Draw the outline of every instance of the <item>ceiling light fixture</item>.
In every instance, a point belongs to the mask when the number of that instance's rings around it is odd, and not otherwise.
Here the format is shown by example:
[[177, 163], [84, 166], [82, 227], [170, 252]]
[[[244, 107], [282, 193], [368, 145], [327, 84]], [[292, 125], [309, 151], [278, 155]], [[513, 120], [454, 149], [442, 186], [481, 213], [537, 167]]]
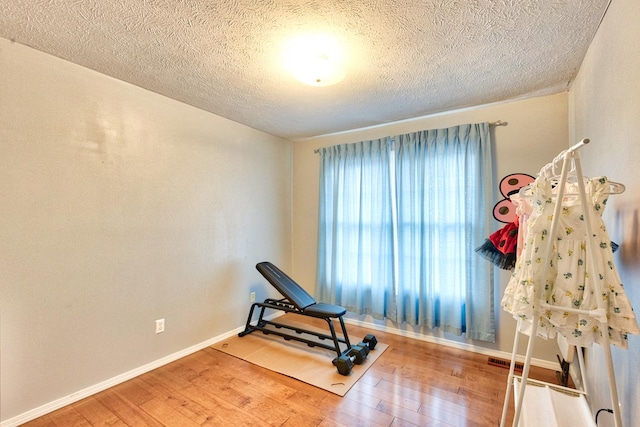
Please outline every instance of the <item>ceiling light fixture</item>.
[[327, 86], [335, 84], [341, 81], [345, 76], [342, 51], [336, 41], [328, 36], [316, 35], [308, 35], [299, 37], [290, 41], [285, 50], [285, 65], [295, 78], [306, 84], [314, 86]]

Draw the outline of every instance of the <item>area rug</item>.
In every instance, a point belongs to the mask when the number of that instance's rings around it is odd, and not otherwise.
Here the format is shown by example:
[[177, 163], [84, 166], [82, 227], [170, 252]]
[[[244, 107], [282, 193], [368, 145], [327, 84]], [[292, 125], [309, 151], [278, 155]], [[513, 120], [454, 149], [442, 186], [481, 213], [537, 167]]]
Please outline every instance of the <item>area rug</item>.
[[[323, 389], [343, 397], [388, 347], [385, 343], [378, 343], [374, 350], [370, 352], [365, 362], [359, 365], [355, 365], [349, 375], [345, 376], [338, 373], [331, 361], [337, 356], [334, 351], [318, 347], [310, 347], [303, 343], [292, 340], [288, 340], [272, 334], [266, 335], [259, 331], [255, 331], [243, 337], [233, 336], [210, 347], [251, 363], [293, 378]], [[357, 344], [363, 337], [348, 335], [352, 345]], [[283, 316], [277, 322], [289, 324], [296, 324], [290, 320], [281, 320], [288, 316]], [[297, 323], [304, 329], [319, 329], [305, 324]]]

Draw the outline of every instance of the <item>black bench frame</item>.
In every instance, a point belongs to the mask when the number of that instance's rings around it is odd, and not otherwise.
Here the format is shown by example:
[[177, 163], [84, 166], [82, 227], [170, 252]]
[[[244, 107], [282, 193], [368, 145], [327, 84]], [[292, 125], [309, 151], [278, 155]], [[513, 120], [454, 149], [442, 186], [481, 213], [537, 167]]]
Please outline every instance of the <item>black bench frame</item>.
[[[265, 334], [272, 334], [280, 336], [287, 340], [293, 340], [305, 343], [311, 347], [320, 347], [336, 352], [337, 358], [349, 352], [351, 347], [346, 328], [342, 317], [346, 312], [345, 308], [335, 305], [319, 303], [299, 285], [274, 265], [269, 262], [261, 262], [256, 265], [256, 269], [285, 297], [281, 299], [266, 298], [263, 302], [256, 302], [252, 304], [248, 317], [245, 330], [239, 333], [240, 338], [255, 331], [261, 331]], [[303, 316], [308, 316], [325, 320], [328, 325], [330, 334], [300, 328], [265, 319], [264, 317], [266, 309], [271, 309]], [[251, 322], [256, 308], [261, 310], [255, 325]], [[336, 318], [339, 322], [342, 336], [337, 335], [334, 325]], [[305, 337], [305, 335], [315, 337], [322, 341], [331, 340], [332, 345]], [[345, 345], [345, 350], [341, 350], [341, 344]]]

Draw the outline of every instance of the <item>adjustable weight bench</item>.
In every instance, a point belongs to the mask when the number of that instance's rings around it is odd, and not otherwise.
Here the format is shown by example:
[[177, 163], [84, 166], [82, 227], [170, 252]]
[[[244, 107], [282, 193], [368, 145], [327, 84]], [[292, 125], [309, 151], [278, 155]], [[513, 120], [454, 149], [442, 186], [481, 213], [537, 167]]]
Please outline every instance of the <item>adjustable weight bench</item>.
[[[346, 313], [346, 309], [340, 306], [316, 302], [314, 298], [299, 285], [277, 267], [269, 262], [261, 262], [256, 265], [256, 269], [285, 297], [281, 299], [266, 299], [262, 302], [256, 302], [252, 304], [244, 331], [238, 334], [242, 337], [255, 331], [281, 336], [286, 340], [293, 340], [305, 343], [311, 347], [320, 347], [336, 352], [336, 357], [332, 362], [340, 374], [349, 375], [354, 363], [359, 364], [364, 362], [370, 350], [374, 349], [377, 342], [375, 336], [369, 334], [357, 345], [351, 345], [342, 316]], [[330, 334], [305, 329], [264, 319], [266, 309], [276, 310], [303, 316], [309, 316], [327, 321]], [[254, 325], [251, 321], [256, 307], [260, 309], [259, 317]], [[337, 335], [333, 322], [336, 318], [339, 322], [342, 336]], [[324, 343], [329, 339], [332, 344]], [[343, 344], [344, 350], [340, 349]]]

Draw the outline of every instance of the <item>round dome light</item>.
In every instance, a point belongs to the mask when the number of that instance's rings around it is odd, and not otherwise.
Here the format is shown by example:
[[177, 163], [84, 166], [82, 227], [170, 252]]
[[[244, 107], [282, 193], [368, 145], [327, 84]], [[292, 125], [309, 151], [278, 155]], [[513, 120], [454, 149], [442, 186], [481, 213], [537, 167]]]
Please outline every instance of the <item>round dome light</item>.
[[291, 41], [285, 50], [285, 65], [296, 79], [306, 84], [316, 86], [327, 86], [335, 84], [341, 81], [345, 76], [341, 50], [335, 40], [327, 36], [310, 35], [297, 38]]

